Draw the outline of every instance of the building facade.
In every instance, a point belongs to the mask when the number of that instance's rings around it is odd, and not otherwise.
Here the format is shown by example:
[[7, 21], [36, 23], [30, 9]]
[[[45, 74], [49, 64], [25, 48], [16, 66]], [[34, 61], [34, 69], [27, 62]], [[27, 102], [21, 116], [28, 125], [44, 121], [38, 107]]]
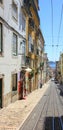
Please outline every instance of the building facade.
[[[40, 64], [39, 55], [39, 49], [40, 51], [40, 57], [42, 56], [42, 50], [44, 47], [44, 41], [43, 36], [41, 41], [40, 38], [39, 34], [42, 35], [39, 30], [40, 21], [38, 13], [38, 8], [39, 10], [38, 4], [38, 0], [28, 2], [30, 1], [28, 0], [8, 0], [10, 1], [5, 0], [1, 0], [0, 3], [0, 107], [2, 107], [6, 106], [12, 102], [16, 101], [19, 98], [23, 98], [24, 92], [23, 85], [21, 89], [20, 88], [22, 79], [23, 80], [24, 80], [23, 83], [27, 92], [28, 93], [29, 93], [37, 88], [37, 81], [38, 75], [37, 71], [38, 67], [38, 64]], [[29, 74], [25, 69], [28, 67], [31, 68], [32, 72], [32, 76], [30, 76], [30, 72]], [[41, 50], [39, 48], [39, 44], [41, 44], [42, 47]], [[25, 77], [25, 81], [24, 78], [24, 76]], [[21, 92], [21, 96], [20, 94]], [[30, 78], [31, 77], [33, 78]]]
[[[19, 0], [13, 0], [5, 1], [7, 0], [4, 0], [0, 1], [0, 84], [1, 88], [0, 86], [1, 92], [0, 90], [1, 95], [0, 102], [1, 102], [0, 107], [3, 107], [9, 104], [9, 103], [14, 101], [18, 99], [17, 87], [18, 85], [18, 77], [19, 77], [18, 75], [21, 70], [21, 61], [23, 64], [22, 60], [23, 56], [22, 54], [25, 54], [25, 50], [26, 38], [25, 30], [26, 22], [25, 17], [22, 13], [21, 8], [21, 4]], [[22, 17], [24, 17], [24, 21], [23, 19]]]
[[63, 82], [63, 53], [61, 53], [58, 63], [56, 69], [57, 67], [57, 79], [61, 85]]
[[43, 71], [42, 75], [43, 74], [42, 76], [43, 80], [43, 84], [47, 82], [48, 78], [47, 80], [48, 76], [48, 60], [47, 53], [44, 53], [43, 58], [44, 64]]

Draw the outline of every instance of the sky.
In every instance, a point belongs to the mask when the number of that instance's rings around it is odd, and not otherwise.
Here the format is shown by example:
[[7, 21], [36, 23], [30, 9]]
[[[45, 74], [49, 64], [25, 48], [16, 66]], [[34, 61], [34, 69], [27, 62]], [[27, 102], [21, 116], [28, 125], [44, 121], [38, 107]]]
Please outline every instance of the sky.
[[[63, 5], [62, 7], [63, 3], [63, 0], [39, 0], [39, 5], [40, 11], [39, 9], [40, 24], [41, 29], [45, 42], [45, 51], [47, 54], [49, 61], [58, 61], [61, 53], [63, 52]], [[52, 1], [52, 5], [51, 3]]]

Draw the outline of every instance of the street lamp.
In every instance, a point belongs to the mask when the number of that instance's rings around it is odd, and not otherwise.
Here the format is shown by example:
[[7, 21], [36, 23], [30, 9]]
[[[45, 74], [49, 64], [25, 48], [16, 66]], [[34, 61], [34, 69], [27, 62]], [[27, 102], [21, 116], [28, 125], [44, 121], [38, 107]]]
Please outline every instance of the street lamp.
[[32, 69], [28, 67], [28, 68], [25, 69], [25, 71], [30, 72], [32, 71]]

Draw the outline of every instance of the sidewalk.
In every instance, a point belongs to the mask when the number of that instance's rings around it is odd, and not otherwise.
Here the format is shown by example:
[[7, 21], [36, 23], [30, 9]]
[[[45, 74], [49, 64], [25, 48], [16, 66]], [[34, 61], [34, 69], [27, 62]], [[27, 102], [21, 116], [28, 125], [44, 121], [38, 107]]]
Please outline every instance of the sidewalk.
[[19, 130], [20, 127], [26, 119], [33, 109], [37, 104], [41, 98], [43, 96], [49, 85], [48, 84], [50, 83], [45, 84], [41, 89], [38, 89], [34, 91], [27, 96], [25, 100], [18, 100], [14, 103], [12, 103], [9, 105], [7, 105], [9, 106], [0, 110], [0, 130]]

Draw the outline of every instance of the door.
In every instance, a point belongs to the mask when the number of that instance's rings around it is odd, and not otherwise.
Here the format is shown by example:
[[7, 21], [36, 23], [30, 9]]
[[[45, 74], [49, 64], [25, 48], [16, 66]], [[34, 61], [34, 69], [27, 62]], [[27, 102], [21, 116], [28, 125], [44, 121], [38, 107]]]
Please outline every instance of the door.
[[2, 108], [2, 79], [0, 79], [0, 108]]

